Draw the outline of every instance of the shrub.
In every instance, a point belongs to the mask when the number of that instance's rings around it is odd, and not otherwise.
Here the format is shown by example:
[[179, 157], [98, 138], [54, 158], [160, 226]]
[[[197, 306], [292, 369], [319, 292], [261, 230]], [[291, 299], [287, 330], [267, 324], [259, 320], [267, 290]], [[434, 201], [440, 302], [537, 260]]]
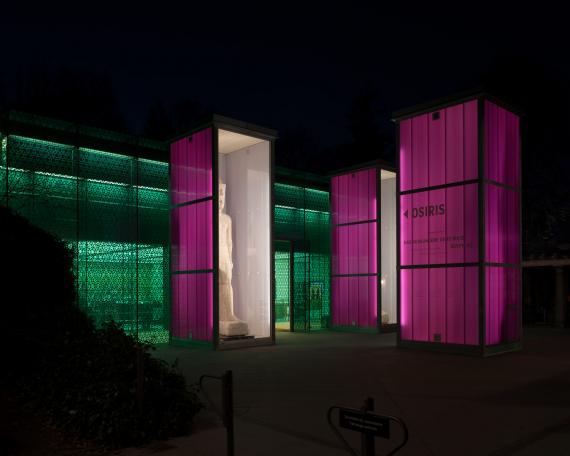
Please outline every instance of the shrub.
[[2, 333], [18, 350], [8, 349], [6, 360], [8, 367], [5, 379], [9, 385], [16, 386], [23, 397], [36, 407], [46, 411], [65, 429], [108, 446], [123, 446], [142, 443], [149, 440], [180, 435], [188, 432], [193, 418], [201, 407], [195, 390], [187, 387], [185, 380], [176, 367], [151, 356], [152, 347], [126, 334], [118, 324], [110, 322], [99, 328], [75, 305], [75, 289], [73, 273], [73, 255], [63, 242], [31, 225], [24, 219], [0, 206], [0, 225], [5, 243], [4, 264], [9, 266], [2, 287], [5, 299], [2, 309]]

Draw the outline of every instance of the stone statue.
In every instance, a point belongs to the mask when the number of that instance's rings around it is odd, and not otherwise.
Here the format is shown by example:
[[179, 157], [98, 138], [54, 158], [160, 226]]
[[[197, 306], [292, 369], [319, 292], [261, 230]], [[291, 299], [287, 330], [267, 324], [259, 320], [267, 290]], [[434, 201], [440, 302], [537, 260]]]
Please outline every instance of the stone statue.
[[224, 212], [225, 202], [226, 185], [220, 180], [218, 194], [219, 192], [219, 333], [223, 336], [240, 336], [247, 335], [249, 331], [247, 323], [237, 318], [234, 313], [233, 308], [233, 290], [231, 282], [233, 265], [232, 256], [232, 230], [231, 217]]

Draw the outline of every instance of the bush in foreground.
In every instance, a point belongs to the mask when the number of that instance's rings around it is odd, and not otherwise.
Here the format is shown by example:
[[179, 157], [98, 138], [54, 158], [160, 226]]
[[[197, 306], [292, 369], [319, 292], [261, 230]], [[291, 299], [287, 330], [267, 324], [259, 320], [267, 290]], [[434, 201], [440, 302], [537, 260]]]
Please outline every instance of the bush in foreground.
[[125, 446], [188, 433], [193, 418], [201, 406], [195, 391], [188, 388], [183, 377], [174, 366], [151, 356], [152, 347], [129, 336], [117, 324], [110, 322], [99, 329], [75, 304], [75, 289], [73, 271], [73, 255], [63, 242], [31, 225], [23, 218], [13, 214], [6, 208], [0, 207], [0, 225], [5, 242], [4, 255], [5, 272], [2, 282], [4, 301], [0, 326], [5, 341], [11, 344], [5, 349], [6, 375], [4, 380], [33, 406], [48, 413], [61, 427], [82, 437], [95, 440], [107, 446]]

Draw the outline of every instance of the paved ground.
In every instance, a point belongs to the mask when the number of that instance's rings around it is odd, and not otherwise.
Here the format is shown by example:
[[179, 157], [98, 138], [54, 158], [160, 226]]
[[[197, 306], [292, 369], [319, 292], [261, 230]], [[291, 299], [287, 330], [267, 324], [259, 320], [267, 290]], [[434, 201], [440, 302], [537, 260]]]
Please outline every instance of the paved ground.
[[[345, 455], [326, 423], [325, 415], [329, 405], [338, 404], [358, 407], [366, 396], [374, 397], [377, 411], [402, 417], [408, 423], [410, 442], [398, 455], [570, 455], [570, 330], [536, 328], [525, 330], [525, 348], [521, 352], [484, 359], [395, 348], [395, 336], [323, 332], [308, 334], [278, 333], [277, 346], [219, 352], [203, 349], [164, 347], [157, 351], [158, 356], [171, 361], [178, 357], [182, 369], [189, 381], [194, 382], [203, 373], [219, 374], [226, 369], [234, 370], [236, 416], [236, 455]], [[127, 455], [141, 455], [150, 453], [208, 455], [225, 454], [224, 431], [215, 426], [213, 416], [207, 412], [200, 415], [197, 431], [193, 435], [148, 448], [126, 451]], [[390, 443], [383, 440], [376, 453], [385, 455]]]

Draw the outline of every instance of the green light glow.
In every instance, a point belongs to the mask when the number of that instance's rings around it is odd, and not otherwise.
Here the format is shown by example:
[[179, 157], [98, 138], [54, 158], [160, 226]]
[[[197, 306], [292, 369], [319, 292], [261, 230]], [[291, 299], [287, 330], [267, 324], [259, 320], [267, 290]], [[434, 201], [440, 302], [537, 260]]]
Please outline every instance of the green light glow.
[[275, 251], [275, 319], [276, 323], [289, 323], [290, 319], [290, 252], [285, 252]]
[[47, 141], [9, 136], [6, 145], [6, 160], [8, 179], [9, 206], [38, 226], [66, 240], [74, 252], [78, 304], [99, 324], [111, 318], [121, 323], [127, 332], [138, 335], [139, 339], [156, 343], [167, 342], [169, 338], [168, 282], [168, 166], [160, 162], [138, 159], [118, 154], [87, 149], [79, 149]]
[[314, 330], [327, 327], [330, 316], [330, 230], [329, 193], [324, 191], [277, 183], [275, 187], [275, 238], [291, 241], [284, 244], [280, 241], [276, 241], [275, 271], [276, 295], [276, 316], [279, 316], [279, 306], [288, 301], [290, 269], [283, 259], [289, 252], [279, 251], [280, 246], [293, 246], [293, 281], [294, 329], [298, 331]]

